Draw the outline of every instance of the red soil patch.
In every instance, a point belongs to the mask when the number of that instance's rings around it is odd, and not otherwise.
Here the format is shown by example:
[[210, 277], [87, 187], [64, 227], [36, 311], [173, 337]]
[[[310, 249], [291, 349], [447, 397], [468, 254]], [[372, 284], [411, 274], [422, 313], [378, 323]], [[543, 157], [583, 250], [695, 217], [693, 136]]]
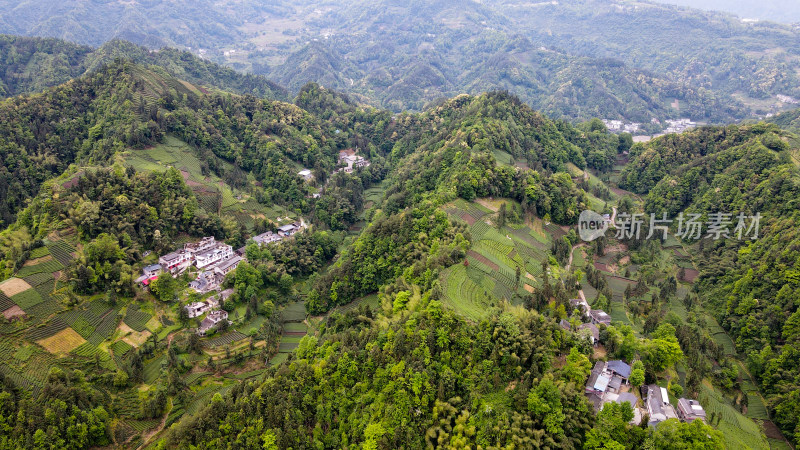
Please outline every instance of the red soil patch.
[[298, 337], [302, 337], [307, 335], [307, 333], [305, 332], [284, 332], [283, 335], [285, 336]]
[[604, 272], [610, 273], [610, 271], [607, 265], [603, 263], [598, 262], [594, 262], [594, 265], [596, 269]]
[[471, 226], [472, 225], [476, 223], [477, 221], [474, 217], [468, 214], [462, 214], [460, 217]]
[[768, 438], [785, 441], [785, 437], [782, 434], [778, 427], [771, 421], [766, 420], [762, 422], [762, 427], [765, 433]]
[[699, 276], [699, 272], [695, 269], [687, 269], [689, 268], [685, 269], [684, 270], [685, 275], [682, 281], [693, 283], [695, 279]]
[[5, 318], [10, 321], [15, 319], [24, 317], [26, 315], [25, 311], [20, 308], [20, 307], [16, 305], [6, 310], [2, 313]]
[[470, 250], [467, 255], [470, 256], [486, 265], [495, 271], [499, 269], [498, 265], [492, 262], [484, 256], [472, 250]]

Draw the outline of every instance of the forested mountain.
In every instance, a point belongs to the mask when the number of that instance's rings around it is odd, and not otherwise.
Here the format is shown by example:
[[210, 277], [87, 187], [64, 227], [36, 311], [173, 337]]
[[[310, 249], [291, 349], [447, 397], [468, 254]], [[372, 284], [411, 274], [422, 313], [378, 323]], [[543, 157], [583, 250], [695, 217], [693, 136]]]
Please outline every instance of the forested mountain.
[[259, 76], [243, 74], [200, 58], [188, 52], [167, 48], [155, 51], [120, 40], [113, 40], [96, 49], [56, 39], [29, 38], [17, 36], [0, 35], [0, 97], [7, 97], [25, 93], [39, 92], [100, 68], [118, 58], [126, 59], [139, 64], [156, 66], [165, 74], [203, 86], [278, 100], [287, 100], [285, 89]]
[[[345, 95], [313, 83], [299, 86], [293, 104], [268, 98], [276, 93], [263, 78], [241, 76], [172, 49], [153, 52], [119, 41], [94, 50], [49, 40], [11, 38], [5, 54], [20, 61], [6, 73], [15, 90], [41, 90], [72, 71], [80, 76], [43, 92], [14, 96], [0, 102], [0, 184], [5, 231], [0, 232], [0, 344], [0, 424], [5, 424], [0, 447], [55, 447], [253, 448], [420, 448], [722, 448], [741, 436], [760, 449], [768, 442], [747, 411], [747, 395], [767, 394], [760, 420], [773, 421], [792, 442], [797, 442], [796, 311], [797, 258], [794, 241], [798, 192], [795, 136], [772, 123], [710, 127], [634, 145], [630, 134], [612, 135], [599, 119], [577, 124], [549, 117], [506, 90], [431, 101], [422, 112], [399, 113], [362, 106], [367, 94]], [[674, 244], [697, 252], [701, 275], [694, 286], [672, 265], [674, 250], [655, 241], [623, 243], [609, 239], [582, 244], [572, 228], [582, 210], [704, 212], [719, 208], [764, 214], [762, 241]], [[627, 402], [610, 402], [597, 413], [583, 389], [594, 362], [627, 360], [637, 373], [629, 389], [637, 403], [641, 384], [665, 384], [671, 395], [702, 399], [712, 413], [706, 423], [669, 420], [656, 427], [632, 426], [633, 411]], [[178, 277], [138, 278], [143, 267], [203, 236], [213, 236], [247, 258], [219, 281], [227, 297], [194, 289], [203, 270], [192, 268]], [[758, 385], [746, 392], [733, 355], [712, 341], [706, 310], [729, 332]], [[571, 301], [586, 292], [593, 309], [607, 309], [614, 321], [597, 326], [597, 337], [579, 328], [585, 320]], [[215, 301], [228, 317], [201, 337], [196, 332], [204, 317], [190, 317], [185, 306]], [[257, 245], [251, 237], [298, 222], [306, 228], [274, 244]], [[585, 58], [586, 70], [627, 84], [624, 67]], [[310, 44], [339, 77], [361, 69], [341, 63], [322, 43]], [[490, 10], [465, 2], [462, 9], [497, 19]], [[563, 91], [576, 98], [593, 91], [588, 84]], [[346, 167], [346, 155], [364, 158], [364, 167]], [[419, 13], [435, 15], [441, 5], [431, 4]], [[743, 430], [731, 438], [729, 424], [735, 421]], [[787, 127], [793, 119], [787, 114], [774, 120]], [[398, 6], [380, 20], [404, 14]], [[47, 68], [42, 79], [32, 76], [36, 67]], [[298, 71], [317, 70], [296, 61]]]
[[379, 2], [224, 2], [225, 8], [197, 2], [104, 2], [91, 8], [83, 1], [64, 2], [43, 12], [26, 2], [6, 0], [0, 20], [0, 31], [18, 34], [54, 36], [96, 46], [114, 38], [126, 39], [155, 48], [169, 44], [241, 69], [263, 74], [296, 92], [304, 83], [315, 82], [359, 96], [364, 102], [398, 111], [423, 108], [430, 101], [463, 93], [477, 94], [491, 89], [507, 89], [537, 109], [557, 117], [584, 120], [597, 116], [647, 123], [654, 117], [661, 120], [681, 117], [720, 123], [781, 109], [784, 105], [774, 98], [778, 94], [800, 98], [800, 83], [797, 72], [798, 32], [793, 26], [764, 23], [743, 23], [733, 16], [641, 2], [613, 2], [609, 0], [570, 0], [554, 3], [447, 1], [403, 3], [386, 0]]
[[623, 175], [624, 182], [636, 191], [646, 193], [645, 211], [656, 213], [666, 211], [672, 215], [682, 212], [702, 214], [704, 218], [715, 212], [758, 214], [762, 216], [759, 242], [732, 238], [700, 243], [698, 257], [700, 276], [697, 291], [704, 302], [711, 306], [722, 326], [730, 332], [738, 351], [745, 355], [748, 369], [755, 376], [775, 413], [775, 421], [787, 436], [800, 437], [797, 418], [800, 413], [800, 379], [797, 372], [800, 265], [800, 242], [796, 228], [799, 219], [800, 179], [797, 162], [793, 161], [787, 137], [795, 138], [773, 125], [758, 124], [750, 126], [703, 129], [680, 136], [665, 136], [643, 146], [637, 144], [632, 150], [633, 159]]

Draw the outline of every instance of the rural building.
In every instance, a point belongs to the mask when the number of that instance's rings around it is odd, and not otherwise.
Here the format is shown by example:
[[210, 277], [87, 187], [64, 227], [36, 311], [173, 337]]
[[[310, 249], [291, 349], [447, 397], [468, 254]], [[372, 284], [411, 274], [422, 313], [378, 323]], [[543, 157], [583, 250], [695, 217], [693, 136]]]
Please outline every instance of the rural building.
[[189, 287], [201, 294], [217, 289], [222, 280], [219, 279], [213, 271], [206, 270], [199, 273], [196, 279], [189, 283]]
[[631, 373], [631, 366], [623, 361], [619, 360], [612, 360], [607, 363], [606, 369], [613, 374], [621, 378], [623, 382], [627, 384], [628, 379]]
[[573, 310], [577, 310], [576, 309], [580, 311], [583, 318], [586, 318], [591, 310], [590, 306], [588, 304], [585, 300], [579, 298], [577, 299], [570, 299], [570, 305]]
[[252, 238], [254, 242], [261, 246], [282, 240], [282, 236], [271, 231], [269, 231], [258, 235]]
[[596, 346], [599, 345], [599, 329], [594, 324], [588, 323], [584, 323], [579, 326], [577, 330], [588, 330], [590, 337], [592, 345]]
[[188, 243], [184, 245], [184, 250], [188, 253], [193, 257], [198, 254], [209, 251], [214, 248], [217, 244], [217, 242], [213, 236], [208, 237], [203, 237], [200, 241], [193, 243]]
[[598, 325], [603, 324], [607, 326], [611, 324], [611, 318], [608, 314], [601, 310], [591, 310], [589, 314], [590, 314], [591, 323]]
[[704, 409], [697, 400], [681, 398], [678, 401], [678, 417], [685, 422], [691, 422], [695, 420], [701, 420], [705, 422], [706, 414]]
[[192, 264], [192, 259], [190, 254], [183, 250], [177, 250], [179, 251], [171, 252], [159, 258], [159, 263], [163, 269], [174, 275], [181, 272], [187, 268]]
[[559, 323], [560, 327], [565, 330], [568, 331], [571, 329], [571, 325], [570, 322], [565, 319], [561, 319]]
[[223, 310], [214, 310], [216, 311], [211, 311], [201, 323], [200, 327], [198, 329], [197, 334], [204, 335], [210, 330], [223, 320], [227, 320], [228, 316], [227, 312]]
[[284, 237], [291, 237], [303, 228], [299, 222], [295, 222], [291, 224], [284, 225], [278, 228], [278, 235]]
[[161, 273], [163, 267], [159, 264], [152, 264], [143, 268], [143, 275], [148, 278], [155, 276]]
[[195, 302], [184, 306], [190, 318], [198, 317], [206, 312], [210, 309], [210, 305], [206, 302]]
[[313, 175], [311, 170], [305, 169], [298, 172], [299, 176], [303, 178], [307, 182], [312, 180], [313, 179]]
[[219, 276], [223, 277], [229, 273], [237, 268], [239, 264], [243, 261], [243, 258], [239, 256], [235, 256], [218, 263], [214, 268], [214, 272]]
[[669, 402], [668, 394], [666, 388], [654, 384], [641, 387], [642, 397], [646, 404], [649, 420], [648, 425], [654, 427], [662, 422], [672, 418], [677, 418], [677, 414], [672, 406]]
[[223, 243], [219, 243], [213, 248], [205, 252], [195, 255], [195, 263], [198, 268], [203, 268], [233, 256], [233, 250], [231, 246]]

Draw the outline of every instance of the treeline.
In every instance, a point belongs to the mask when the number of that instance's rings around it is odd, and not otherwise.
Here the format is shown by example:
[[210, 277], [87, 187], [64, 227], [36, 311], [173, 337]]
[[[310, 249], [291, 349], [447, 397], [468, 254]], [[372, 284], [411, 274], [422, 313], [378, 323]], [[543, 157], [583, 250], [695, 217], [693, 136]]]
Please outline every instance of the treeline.
[[[758, 124], [753, 126], [704, 129], [667, 140], [658, 140], [638, 153], [633, 167], [655, 167], [649, 159], [668, 147], [691, 159], [681, 165], [660, 164], [653, 175], [662, 171], [667, 173], [648, 193], [645, 205], [647, 211], [659, 211], [698, 213], [704, 217], [713, 212], [731, 213], [730, 237], [717, 240], [705, 240], [698, 243], [700, 255], [696, 260], [701, 271], [695, 289], [704, 305], [711, 309], [720, 323], [733, 338], [738, 353], [746, 356], [746, 365], [765, 395], [773, 420], [793, 443], [800, 443], [800, 379], [797, 375], [797, 355], [800, 350], [800, 249], [800, 235], [795, 228], [800, 218], [797, 211], [800, 194], [800, 174], [791, 159], [789, 147], [781, 131], [773, 126]], [[747, 219], [741, 240], [735, 231], [740, 211], [749, 216], [760, 214], [759, 239], [752, 241], [753, 232], [746, 233], [751, 221]], [[688, 329], [680, 331], [686, 343], [695, 341], [701, 350], [719, 356], [720, 351], [692, 334], [697, 332]], [[726, 366], [716, 376], [726, 386], [736, 383], [737, 371], [733, 370], [733, 380], [728, 376]], [[697, 138], [696, 150], [690, 153], [692, 136]], [[690, 308], [695, 302], [689, 296], [685, 302]], [[629, 180], [635, 172], [632, 168], [628, 173]], [[647, 187], [648, 181], [638, 186]]]
[[691, 170], [695, 160], [722, 150], [745, 143], [753, 137], [762, 135], [769, 140], [767, 146], [781, 149], [780, 137], [775, 134], [780, 130], [776, 127], [761, 123], [753, 125], [732, 125], [724, 127], [703, 127], [686, 133], [666, 135], [644, 144], [633, 145], [630, 152], [630, 161], [624, 169], [620, 177], [620, 187], [641, 194], [648, 192], [668, 174], [672, 174], [682, 166], [684, 170]]

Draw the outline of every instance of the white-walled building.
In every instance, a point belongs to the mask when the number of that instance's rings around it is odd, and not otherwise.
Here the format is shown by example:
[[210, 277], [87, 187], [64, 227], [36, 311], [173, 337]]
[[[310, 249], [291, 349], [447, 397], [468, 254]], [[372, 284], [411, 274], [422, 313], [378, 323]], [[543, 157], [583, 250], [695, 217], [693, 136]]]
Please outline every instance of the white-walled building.
[[206, 267], [233, 256], [234, 255], [233, 248], [229, 245], [221, 243], [218, 243], [215, 247], [210, 250], [206, 251], [195, 256], [195, 263], [198, 268], [202, 268]]

